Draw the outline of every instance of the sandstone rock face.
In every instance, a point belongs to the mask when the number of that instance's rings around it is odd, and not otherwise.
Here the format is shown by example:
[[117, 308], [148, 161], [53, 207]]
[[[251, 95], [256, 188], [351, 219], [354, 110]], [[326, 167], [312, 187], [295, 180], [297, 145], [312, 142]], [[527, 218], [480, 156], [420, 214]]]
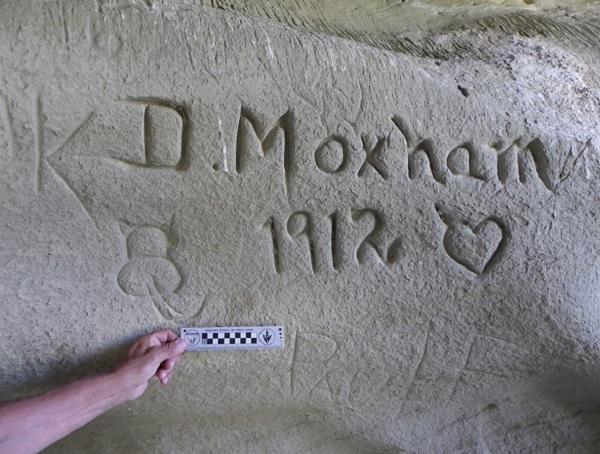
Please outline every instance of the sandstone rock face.
[[287, 345], [280, 351], [187, 353], [170, 387], [153, 387], [139, 400], [115, 409], [52, 448], [48, 452], [598, 452], [600, 343], [600, 84], [597, 49], [569, 42], [558, 43], [544, 38], [474, 34], [471, 43], [486, 53], [447, 59], [421, 58], [192, 4], [161, 5], [148, 2], [5, 2], [0, 6], [0, 196], [1, 394], [5, 400], [111, 366], [127, 342], [156, 327], [252, 325], [285, 325]]

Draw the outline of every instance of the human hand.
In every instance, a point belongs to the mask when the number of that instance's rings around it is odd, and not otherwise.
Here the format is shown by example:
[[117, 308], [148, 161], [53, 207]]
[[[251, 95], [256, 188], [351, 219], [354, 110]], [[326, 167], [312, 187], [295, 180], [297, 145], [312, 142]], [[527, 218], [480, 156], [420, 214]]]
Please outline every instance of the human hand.
[[166, 385], [170, 380], [172, 372], [177, 362], [186, 349], [185, 341], [179, 339], [171, 330], [163, 330], [146, 335], [140, 338], [129, 348], [127, 360], [117, 369], [116, 373], [123, 381], [126, 387], [132, 391], [132, 399], [139, 397], [146, 389], [149, 381], [153, 376], [157, 377], [162, 385]]

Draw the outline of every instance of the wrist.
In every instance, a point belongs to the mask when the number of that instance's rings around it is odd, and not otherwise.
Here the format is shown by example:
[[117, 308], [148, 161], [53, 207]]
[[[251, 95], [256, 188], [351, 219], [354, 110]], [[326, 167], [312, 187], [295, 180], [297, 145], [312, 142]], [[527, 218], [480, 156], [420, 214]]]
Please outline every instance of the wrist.
[[115, 392], [115, 406], [125, 402], [133, 400], [139, 395], [136, 391], [136, 385], [131, 382], [129, 375], [122, 367], [116, 370], [107, 374], [106, 379], [108, 384]]

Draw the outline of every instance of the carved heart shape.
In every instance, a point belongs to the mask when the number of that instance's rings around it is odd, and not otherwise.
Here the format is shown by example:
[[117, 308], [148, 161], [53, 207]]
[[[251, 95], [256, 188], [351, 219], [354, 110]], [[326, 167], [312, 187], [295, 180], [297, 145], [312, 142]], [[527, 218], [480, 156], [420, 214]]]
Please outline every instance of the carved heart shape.
[[499, 251], [504, 239], [504, 229], [500, 223], [489, 218], [484, 220], [472, 229], [466, 222], [455, 223], [449, 226], [444, 236], [443, 244], [448, 255], [455, 261], [473, 273], [480, 274], [487, 270], [488, 266]]

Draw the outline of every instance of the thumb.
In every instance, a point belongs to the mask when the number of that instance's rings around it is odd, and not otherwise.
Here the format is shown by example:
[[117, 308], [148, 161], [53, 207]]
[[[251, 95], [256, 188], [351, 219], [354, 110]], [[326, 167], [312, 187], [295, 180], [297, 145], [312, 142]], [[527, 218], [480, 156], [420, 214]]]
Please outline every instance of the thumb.
[[154, 362], [157, 366], [164, 361], [171, 358], [176, 357], [182, 354], [186, 349], [186, 345], [184, 341], [180, 339], [170, 342], [164, 344], [159, 347], [155, 347], [152, 353]]

